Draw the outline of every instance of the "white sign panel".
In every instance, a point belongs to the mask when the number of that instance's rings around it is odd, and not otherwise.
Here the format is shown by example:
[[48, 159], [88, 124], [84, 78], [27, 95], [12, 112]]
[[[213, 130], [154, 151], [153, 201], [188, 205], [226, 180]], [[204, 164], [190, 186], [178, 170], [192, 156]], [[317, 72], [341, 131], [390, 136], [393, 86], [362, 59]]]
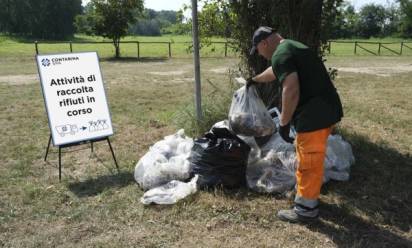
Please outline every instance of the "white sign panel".
[[101, 138], [109, 136], [113, 134], [113, 130], [105, 92], [97, 54], [96, 52], [86, 52], [84, 53], [76, 53], [45, 55], [37, 55], [36, 59], [41, 81], [42, 89], [44, 98], [54, 145], [56, 146]]

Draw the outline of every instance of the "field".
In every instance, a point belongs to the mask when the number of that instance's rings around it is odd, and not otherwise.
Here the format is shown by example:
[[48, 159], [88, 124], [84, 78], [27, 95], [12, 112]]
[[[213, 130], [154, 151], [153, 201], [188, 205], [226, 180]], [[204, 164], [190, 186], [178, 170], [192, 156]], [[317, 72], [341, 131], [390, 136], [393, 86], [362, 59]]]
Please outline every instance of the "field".
[[[412, 64], [410, 56], [327, 56], [327, 66], [339, 69], [335, 83], [343, 100], [345, 116], [337, 129], [353, 146], [356, 161], [351, 170], [351, 179], [347, 182], [330, 182], [323, 187], [321, 197], [321, 215], [319, 220], [311, 224], [299, 225], [281, 222], [275, 216], [276, 211], [290, 206], [291, 200], [281, 196], [256, 194], [246, 189], [232, 190], [220, 189], [199, 193], [172, 206], [144, 206], [138, 201], [143, 193], [133, 179], [134, 165], [153, 143], [181, 128], [177, 113], [193, 103], [193, 63], [190, 55], [183, 52], [171, 59], [152, 56], [158, 49], [147, 50], [147, 58], [138, 61], [132, 58], [119, 60], [103, 59], [101, 64], [115, 131], [112, 142], [121, 170], [119, 174], [115, 169], [106, 143], [95, 143], [95, 152], [91, 153], [89, 145], [68, 148], [63, 155], [63, 180], [58, 182], [57, 148], [53, 147], [47, 162], [43, 161], [49, 130], [34, 59], [33, 43], [3, 38], [0, 47], [0, 133], [2, 137], [0, 148], [0, 247], [412, 247], [412, 193], [409, 183], [412, 173], [412, 102]], [[201, 63], [203, 97], [206, 103], [214, 89], [208, 80], [221, 89], [228, 89], [229, 68], [235, 69], [238, 62], [236, 56], [223, 57], [221, 53], [202, 58]], [[56, 52], [65, 47], [43, 45], [46, 50]], [[111, 48], [107, 46], [106, 51], [110, 57]]]
[[[148, 37], [128, 36], [121, 40], [126, 42], [135, 41], [139, 41], [140, 51], [139, 57], [169, 57], [169, 44], [146, 43], [149, 42], [171, 42], [171, 56], [177, 58], [189, 58], [192, 56], [190, 52], [190, 47], [191, 37], [187, 36], [166, 36], [157, 37]], [[4, 56], [31, 56], [35, 51], [34, 40], [17, 38], [11, 39], [9, 37], [0, 35], [0, 54]], [[114, 56], [114, 48], [112, 44], [80, 44], [75, 42], [109, 42], [110, 40], [99, 37], [76, 35], [72, 41], [72, 49], [74, 52], [89, 51], [98, 51], [100, 57], [105, 58], [109, 58]], [[387, 56], [397, 56], [393, 51], [400, 53], [401, 42], [405, 42], [402, 51], [402, 56], [408, 56], [412, 55], [412, 40], [405, 40], [393, 38], [388, 38], [379, 40], [375, 39], [361, 39], [355, 40], [361, 42], [372, 42], [393, 43], [391, 44], [382, 44], [380, 51], [380, 55]], [[70, 46], [68, 41], [64, 42], [58, 41], [39, 41], [38, 47], [39, 53], [51, 53], [70, 52]], [[354, 55], [354, 40], [338, 40], [331, 43], [331, 51], [330, 55], [337, 56], [343, 56]], [[225, 50], [225, 44], [214, 43], [201, 49], [201, 57], [219, 57], [224, 56]], [[121, 45], [121, 57], [136, 58], [138, 55], [137, 43], [125, 43]], [[367, 44], [359, 43], [360, 46], [371, 51], [378, 55], [379, 48], [379, 44]], [[237, 52], [228, 44], [227, 52], [227, 56], [231, 57], [235, 57]], [[370, 53], [358, 47], [356, 54], [360, 56], [370, 56]], [[225, 42], [224, 38], [212, 38], [211, 40], [215, 42]], [[350, 43], [336, 43], [341, 41]]]

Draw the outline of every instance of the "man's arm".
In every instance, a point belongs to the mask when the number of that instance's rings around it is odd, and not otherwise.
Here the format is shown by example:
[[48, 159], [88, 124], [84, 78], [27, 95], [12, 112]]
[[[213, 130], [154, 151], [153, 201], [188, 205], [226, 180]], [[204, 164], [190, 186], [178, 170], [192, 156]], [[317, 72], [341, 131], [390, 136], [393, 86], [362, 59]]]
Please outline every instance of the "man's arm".
[[273, 70], [271, 66], [269, 66], [265, 71], [259, 74], [252, 78], [253, 80], [254, 81], [258, 83], [266, 83], [274, 81], [276, 79], [276, 75], [275, 77]]
[[282, 96], [282, 110], [280, 118], [280, 125], [283, 126], [287, 125], [291, 120], [294, 112], [297, 106], [299, 99], [300, 90], [299, 85], [299, 80], [297, 72], [293, 72], [286, 77], [283, 83]]

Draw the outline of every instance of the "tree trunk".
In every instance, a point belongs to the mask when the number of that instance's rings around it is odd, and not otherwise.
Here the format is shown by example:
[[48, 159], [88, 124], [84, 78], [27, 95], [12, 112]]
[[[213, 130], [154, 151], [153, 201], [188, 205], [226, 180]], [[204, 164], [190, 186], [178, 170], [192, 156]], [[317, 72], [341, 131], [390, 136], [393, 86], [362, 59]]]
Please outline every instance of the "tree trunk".
[[115, 58], [120, 58], [120, 38], [114, 38], [113, 40], [113, 44], [115, 48]]
[[322, 15], [322, 8], [323, 0], [289, 0], [288, 3], [288, 26], [289, 28], [287, 36], [292, 39], [299, 41], [307, 45], [319, 53], [320, 43], [321, 19]]

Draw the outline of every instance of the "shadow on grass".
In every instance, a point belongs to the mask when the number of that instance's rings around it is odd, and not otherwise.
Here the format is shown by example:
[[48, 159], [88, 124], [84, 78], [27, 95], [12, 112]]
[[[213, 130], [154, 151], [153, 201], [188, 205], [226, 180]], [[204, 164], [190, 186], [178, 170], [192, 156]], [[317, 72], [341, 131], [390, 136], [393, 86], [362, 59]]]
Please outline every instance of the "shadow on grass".
[[399, 233], [407, 234], [411, 231], [412, 219], [412, 193], [409, 183], [412, 176], [412, 161], [409, 154], [402, 154], [385, 144], [378, 144], [370, 142], [366, 137], [351, 133], [342, 130], [343, 135], [352, 143], [353, 151], [357, 159], [356, 164], [351, 167], [351, 180], [344, 183], [329, 182], [323, 189], [324, 193], [337, 194], [337, 204], [329, 202], [321, 204], [321, 220], [307, 226], [314, 231], [326, 234], [340, 247], [412, 247], [412, 240], [402, 237]]
[[133, 174], [128, 171], [123, 171], [118, 173], [110, 175], [106, 175], [95, 178], [89, 179], [85, 181], [72, 183], [69, 184], [68, 187], [71, 191], [79, 197], [87, 197], [96, 195], [101, 193], [105, 190], [111, 188], [121, 188], [126, 186], [134, 182]]

